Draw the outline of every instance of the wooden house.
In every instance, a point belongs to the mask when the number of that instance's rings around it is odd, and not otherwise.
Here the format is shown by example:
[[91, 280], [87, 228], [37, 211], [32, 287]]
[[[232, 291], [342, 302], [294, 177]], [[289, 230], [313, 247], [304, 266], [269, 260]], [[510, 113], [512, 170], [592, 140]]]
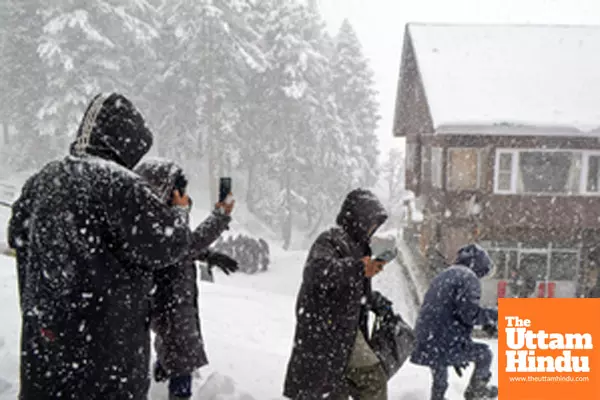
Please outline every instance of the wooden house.
[[420, 229], [422, 255], [434, 248], [451, 261], [458, 247], [469, 242], [478, 242], [486, 248], [495, 260], [496, 270], [492, 279], [485, 282], [485, 301], [490, 303], [503, 296], [572, 297], [583, 295], [589, 285], [588, 273], [598, 267], [600, 243], [600, 51], [600, 27], [565, 26], [408, 24], [406, 28], [395, 111], [394, 136], [406, 138], [406, 187], [417, 195], [425, 218]]

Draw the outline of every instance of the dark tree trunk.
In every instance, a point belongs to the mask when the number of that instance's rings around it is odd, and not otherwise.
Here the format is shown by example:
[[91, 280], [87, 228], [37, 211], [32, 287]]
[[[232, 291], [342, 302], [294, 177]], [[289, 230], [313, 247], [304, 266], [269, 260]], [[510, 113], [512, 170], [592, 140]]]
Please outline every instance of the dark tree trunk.
[[246, 205], [249, 211], [254, 214], [255, 210], [254, 203], [254, 191], [255, 169], [255, 164], [251, 162], [248, 166], [248, 175], [247, 186], [246, 201]]
[[283, 238], [284, 242], [283, 247], [284, 250], [289, 250], [291, 244], [292, 238], [293, 216], [293, 208], [291, 188], [291, 181], [290, 176], [291, 174], [289, 166], [286, 166], [286, 176], [285, 180], [286, 184], [285, 190], [286, 192], [285, 197], [285, 203], [284, 212], [285, 212], [283, 228]]
[[8, 145], [10, 143], [10, 139], [9, 126], [7, 122], [3, 122], [2, 124], [3, 136], [3, 143], [4, 145]]

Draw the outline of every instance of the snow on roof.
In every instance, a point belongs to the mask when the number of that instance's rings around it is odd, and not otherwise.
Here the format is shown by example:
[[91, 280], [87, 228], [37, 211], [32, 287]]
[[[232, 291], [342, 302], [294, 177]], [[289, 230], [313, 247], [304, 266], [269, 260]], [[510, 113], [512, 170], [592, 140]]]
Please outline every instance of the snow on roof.
[[[487, 25], [409, 24], [408, 27], [434, 124], [439, 133], [463, 133], [470, 125], [478, 133], [500, 134], [504, 132], [527, 134], [587, 135], [600, 136], [600, 26]], [[487, 131], [476, 130], [475, 126], [487, 126]]]
[[498, 135], [543, 136], [557, 136], [600, 137], [600, 130], [596, 129], [589, 131], [582, 131], [576, 128], [567, 126], [541, 125], [534, 126], [530, 125], [513, 123], [491, 124], [473, 122], [469, 123], [446, 124], [436, 126], [435, 133], [444, 134], [457, 134]]

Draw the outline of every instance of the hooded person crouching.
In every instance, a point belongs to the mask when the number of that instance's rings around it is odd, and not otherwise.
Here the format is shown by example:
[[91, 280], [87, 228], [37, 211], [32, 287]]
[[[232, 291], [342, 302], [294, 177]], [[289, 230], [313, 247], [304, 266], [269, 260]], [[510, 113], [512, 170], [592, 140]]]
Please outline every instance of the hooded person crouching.
[[423, 301], [415, 327], [417, 342], [411, 357], [411, 362], [429, 367], [432, 372], [433, 380], [430, 400], [443, 400], [448, 386], [448, 368], [452, 366], [459, 369], [471, 362], [475, 362], [475, 368], [465, 395], [465, 400], [495, 399], [498, 393], [497, 387], [488, 385], [492, 375], [490, 370], [493, 356], [488, 344], [472, 341], [472, 332], [475, 325], [483, 325], [497, 326], [497, 310], [480, 306], [481, 290], [481, 279], [491, 272], [493, 264], [486, 251], [475, 243], [459, 249], [455, 263], [437, 275], [432, 281]]
[[363, 400], [387, 400], [387, 376], [378, 358], [368, 344], [368, 304], [372, 294], [371, 278], [382, 270], [383, 264], [371, 259], [370, 240], [373, 234], [387, 219], [387, 214], [378, 199], [370, 191], [358, 189], [348, 193], [337, 218], [337, 225], [321, 234], [310, 249], [304, 269], [302, 282], [296, 304], [296, 327], [293, 350], [288, 365], [284, 388], [284, 396], [296, 400], [347, 399], [351, 396]]
[[[158, 270], [154, 275], [156, 285], [153, 300], [151, 327], [156, 334], [155, 345], [158, 361], [154, 369], [155, 379], [160, 381], [169, 378], [170, 400], [191, 399], [192, 379], [192, 371], [209, 364], [204, 347], [199, 316], [197, 274], [195, 261], [206, 261], [210, 264], [220, 266], [226, 274], [237, 270], [237, 262], [221, 254], [209, 251], [208, 247], [227, 229], [230, 222], [234, 203], [230, 204], [217, 204], [214, 211], [190, 234], [191, 241], [184, 258], [173, 268]], [[162, 201], [167, 205], [171, 200], [170, 194], [174, 191], [186, 192], [187, 180], [181, 167], [168, 160], [155, 159], [142, 162], [134, 170], [148, 182]]]

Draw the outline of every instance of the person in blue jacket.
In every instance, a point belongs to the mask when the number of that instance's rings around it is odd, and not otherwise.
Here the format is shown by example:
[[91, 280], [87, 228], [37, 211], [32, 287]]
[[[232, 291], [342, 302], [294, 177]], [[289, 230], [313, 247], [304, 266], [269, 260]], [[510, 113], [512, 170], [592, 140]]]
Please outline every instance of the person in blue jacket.
[[490, 369], [493, 356], [488, 344], [472, 341], [473, 326], [482, 325], [489, 331], [489, 327], [497, 327], [498, 310], [480, 307], [481, 287], [480, 279], [491, 272], [493, 263], [485, 250], [476, 244], [470, 244], [459, 249], [456, 261], [433, 279], [423, 301], [415, 327], [417, 342], [411, 357], [411, 362], [429, 367], [432, 371], [433, 381], [431, 391], [431, 400], [443, 400], [448, 386], [448, 367], [454, 367], [458, 372], [470, 362], [475, 362], [475, 368], [464, 396], [466, 400], [495, 399], [499, 393], [497, 387], [488, 385], [492, 375]]

